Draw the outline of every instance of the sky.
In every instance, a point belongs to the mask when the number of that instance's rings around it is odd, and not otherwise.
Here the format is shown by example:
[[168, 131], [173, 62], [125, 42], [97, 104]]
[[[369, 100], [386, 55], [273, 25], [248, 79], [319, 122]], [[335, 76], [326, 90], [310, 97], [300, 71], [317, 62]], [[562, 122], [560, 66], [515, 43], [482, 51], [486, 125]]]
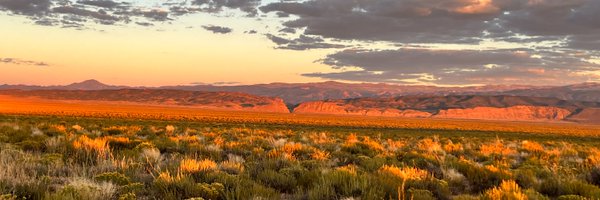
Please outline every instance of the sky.
[[143, 86], [206, 84], [248, 84], [278, 82], [313, 82], [328, 81], [434, 85], [477, 85], [500, 84], [560, 85], [600, 81], [600, 0], [329, 0], [40, 0], [0, 0], [0, 84], [28, 84], [45, 85], [66, 84], [87, 79], [96, 79], [110, 84]]

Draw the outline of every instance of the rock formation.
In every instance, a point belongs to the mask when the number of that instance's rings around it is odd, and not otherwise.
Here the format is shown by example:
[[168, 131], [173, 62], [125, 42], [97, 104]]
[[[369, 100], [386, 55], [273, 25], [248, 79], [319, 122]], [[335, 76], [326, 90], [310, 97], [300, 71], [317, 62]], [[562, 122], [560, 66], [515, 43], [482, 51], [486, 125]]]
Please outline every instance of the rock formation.
[[500, 120], [521, 121], [557, 120], [562, 120], [571, 114], [571, 111], [562, 108], [542, 106], [514, 106], [505, 108], [485, 107], [480, 107], [460, 109], [455, 109], [441, 110], [432, 117], [439, 118], [449, 118], [472, 119]]

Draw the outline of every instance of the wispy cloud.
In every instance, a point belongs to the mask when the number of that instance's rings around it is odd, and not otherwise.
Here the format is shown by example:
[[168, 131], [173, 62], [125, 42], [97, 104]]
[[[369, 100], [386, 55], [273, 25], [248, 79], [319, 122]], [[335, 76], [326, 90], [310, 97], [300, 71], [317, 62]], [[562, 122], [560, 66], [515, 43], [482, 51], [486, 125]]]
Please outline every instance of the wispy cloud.
[[44, 62], [36, 61], [26, 60], [15, 58], [0, 58], [0, 63], [11, 64], [18, 65], [22, 65], [41, 66], [50, 66], [48, 63]]
[[223, 34], [231, 33], [234, 30], [231, 28], [222, 26], [210, 25], [206, 25], [201, 27], [205, 29], [214, 33]]

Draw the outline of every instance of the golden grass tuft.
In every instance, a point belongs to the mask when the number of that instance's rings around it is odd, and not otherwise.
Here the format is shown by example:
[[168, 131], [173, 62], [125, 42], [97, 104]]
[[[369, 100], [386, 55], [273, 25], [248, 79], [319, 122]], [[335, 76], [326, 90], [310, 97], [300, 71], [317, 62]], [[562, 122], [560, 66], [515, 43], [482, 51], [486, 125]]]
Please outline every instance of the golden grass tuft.
[[117, 137], [109, 136], [111, 137], [106, 137], [106, 139], [107, 139], [111, 142], [126, 144], [127, 144], [131, 143], [130, 139], [126, 137]]
[[98, 138], [92, 139], [84, 135], [82, 135], [73, 142], [73, 146], [75, 149], [82, 150], [89, 152], [95, 152], [99, 154], [101, 156], [107, 155], [110, 151], [109, 145], [108, 144], [108, 140], [105, 138]]
[[241, 174], [244, 170], [245, 168], [243, 164], [239, 162], [231, 161], [227, 160], [229, 161], [224, 161], [220, 163], [219, 167], [221, 170], [231, 174]]
[[450, 141], [446, 144], [445, 144], [443, 148], [445, 151], [450, 153], [463, 151], [464, 149], [463, 145], [459, 143], [454, 143], [451, 141]]
[[586, 160], [587, 160], [587, 164], [588, 163], [592, 166], [600, 166], [600, 150], [596, 148], [592, 148], [591, 150], [590, 148], [590, 152]]
[[544, 152], [544, 147], [540, 144], [536, 142], [532, 141], [528, 141], [526, 140], [521, 143], [522, 150], [523, 149], [529, 152], [541, 153]]
[[388, 150], [393, 152], [399, 150], [405, 146], [407, 144], [403, 141], [396, 141], [391, 139], [387, 139]]
[[191, 143], [198, 142], [198, 138], [196, 136], [178, 135], [179, 136], [174, 136], [168, 137], [171, 141], [178, 142], [186, 142]]
[[351, 165], [340, 166], [342, 167], [337, 167], [336, 170], [342, 171], [355, 175], [357, 174], [357, 169], [356, 165], [349, 164]]
[[181, 180], [183, 176], [180, 174], [174, 175], [176, 176], [170, 175], [172, 174], [168, 171], [164, 171], [166, 172], [161, 172], [156, 178], [156, 180], [161, 181], [168, 183], [177, 182], [175, 181]]
[[345, 145], [348, 145], [349, 146], [354, 144], [358, 142], [359, 142], [357, 135], [355, 133], [351, 133], [351, 134], [347, 136], [345, 143]]
[[370, 138], [371, 137], [365, 136], [363, 139], [363, 143], [371, 149], [379, 151], [384, 151], [385, 149], [383, 145], [379, 142]]
[[528, 198], [523, 192], [516, 182], [511, 180], [509, 181], [503, 181], [500, 185], [499, 187], [493, 188], [485, 192], [484, 197], [483, 199], [496, 200], [527, 200]]
[[311, 158], [316, 160], [320, 160], [321, 161], [326, 160], [330, 157], [330, 153], [325, 151], [323, 151], [319, 149], [315, 149], [313, 153], [311, 154]]
[[494, 155], [507, 156], [511, 155], [515, 153], [515, 150], [511, 149], [512, 148], [505, 147], [501, 140], [496, 140], [496, 141], [490, 144], [483, 144], [480, 149], [480, 153], [486, 156]]
[[404, 180], [419, 180], [427, 178], [429, 176], [429, 172], [428, 171], [412, 167], [406, 167], [400, 168], [395, 166], [385, 165], [384, 166], [380, 168], [379, 172], [381, 173], [388, 174], [398, 177]]
[[183, 159], [180, 163], [179, 167], [180, 171], [189, 173], [206, 172], [213, 171], [217, 169], [217, 163], [211, 160], [207, 159], [202, 160], [200, 161], [193, 159]]
[[420, 141], [419, 140], [418, 146], [417, 144], [419, 150], [424, 151], [430, 153], [442, 152], [443, 150], [441, 145], [437, 140], [437, 139], [426, 138]]

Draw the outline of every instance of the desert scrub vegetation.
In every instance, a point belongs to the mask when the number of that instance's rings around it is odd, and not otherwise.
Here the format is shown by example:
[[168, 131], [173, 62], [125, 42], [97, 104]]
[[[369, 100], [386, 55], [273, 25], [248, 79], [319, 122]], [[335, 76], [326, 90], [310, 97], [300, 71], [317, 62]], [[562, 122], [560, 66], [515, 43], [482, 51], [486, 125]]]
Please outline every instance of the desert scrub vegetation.
[[455, 130], [371, 128], [294, 125], [281, 126], [270, 124], [113, 119], [72, 117], [0, 116], [0, 199], [87, 199], [91, 200], [124, 199], [309, 199], [400, 199], [404, 200], [435, 199], [600, 199], [600, 138], [584, 136]]

